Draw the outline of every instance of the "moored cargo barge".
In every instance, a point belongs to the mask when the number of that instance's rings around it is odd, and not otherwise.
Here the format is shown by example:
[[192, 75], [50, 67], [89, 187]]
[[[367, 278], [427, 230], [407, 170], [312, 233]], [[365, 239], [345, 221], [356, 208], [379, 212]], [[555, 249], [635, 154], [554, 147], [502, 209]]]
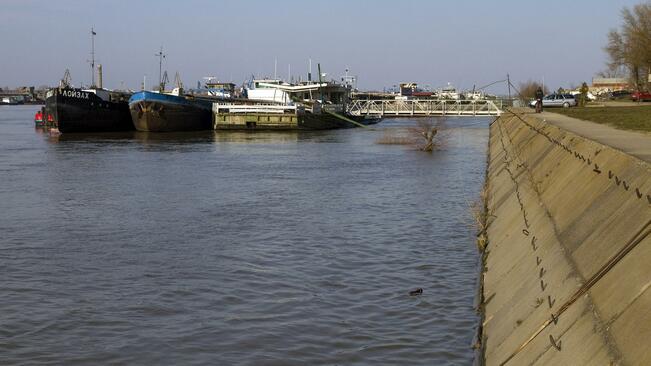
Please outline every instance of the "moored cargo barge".
[[60, 87], [48, 91], [44, 110], [47, 117], [46, 126], [51, 129], [56, 130], [62, 133], [131, 131], [134, 127], [131, 121], [128, 104], [129, 93], [111, 91], [100, 88], [83, 89], [68, 87]]
[[251, 104], [213, 103], [213, 129], [218, 130], [320, 130], [356, 127], [361, 124], [365, 125], [376, 123], [380, 120], [360, 117], [342, 116], [343, 111], [340, 106], [322, 105], [318, 103], [309, 106], [298, 104], [291, 105], [275, 104]]
[[245, 90], [246, 100], [213, 103], [213, 129], [218, 130], [234, 129], [299, 130], [321, 130], [356, 127], [379, 122], [378, 118], [368, 118], [364, 116], [352, 116], [346, 113], [346, 108], [351, 90], [351, 85], [332, 82], [300, 82], [296, 84], [287, 83], [277, 79], [253, 79]]
[[142, 91], [134, 94], [129, 101], [129, 106], [131, 117], [133, 124], [138, 131], [149, 132], [162, 132], [207, 130], [211, 129], [211, 114], [212, 100], [188, 95], [168, 94], [146, 91]]

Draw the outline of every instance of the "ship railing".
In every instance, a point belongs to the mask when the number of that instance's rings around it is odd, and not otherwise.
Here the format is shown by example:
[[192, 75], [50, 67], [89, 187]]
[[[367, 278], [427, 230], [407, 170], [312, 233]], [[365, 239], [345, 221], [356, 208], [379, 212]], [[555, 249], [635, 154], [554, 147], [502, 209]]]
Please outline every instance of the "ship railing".
[[267, 104], [247, 104], [225, 103], [213, 103], [213, 108], [212, 106], [213, 113], [219, 114], [226, 113], [230, 113], [249, 114], [253, 113], [266, 114], [284, 114], [289, 113], [294, 114], [298, 113], [299, 114], [304, 113], [304, 106], [300, 105], [289, 105]]

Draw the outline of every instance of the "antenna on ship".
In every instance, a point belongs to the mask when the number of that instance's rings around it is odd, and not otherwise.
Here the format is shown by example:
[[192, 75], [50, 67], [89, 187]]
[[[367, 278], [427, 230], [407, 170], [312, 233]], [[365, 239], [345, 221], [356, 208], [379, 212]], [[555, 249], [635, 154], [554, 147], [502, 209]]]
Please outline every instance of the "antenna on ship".
[[166, 56], [167, 55], [163, 53], [163, 47], [161, 46], [159, 52], [154, 55], [158, 57], [159, 57], [159, 91], [163, 93], [165, 82], [163, 79], [162, 70], [162, 64], [163, 60]]
[[92, 80], [91, 87], [95, 87], [95, 61], [94, 42], [94, 38], [96, 34], [93, 27], [91, 29], [91, 60], [89, 61], [91, 65], [91, 76]]

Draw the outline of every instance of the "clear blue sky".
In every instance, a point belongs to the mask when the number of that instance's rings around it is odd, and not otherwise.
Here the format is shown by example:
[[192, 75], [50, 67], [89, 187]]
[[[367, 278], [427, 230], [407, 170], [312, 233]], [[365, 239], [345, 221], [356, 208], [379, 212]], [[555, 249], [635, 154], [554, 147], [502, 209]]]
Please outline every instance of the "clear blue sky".
[[516, 85], [527, 79], [543, 79], [550, 88], [590, 81], [594, 74], [604, 68], [606, 58], [603, 50], [608, 30], [619, 26], [621, 7], [634, 5], [642, 0], [598, 0], [496, 1], [474, 0], [441, 1], [377, 0], [373, 1], [333, 0], [318, 2], [294, 1], [221, 1], [195, 0], [182, 1], [90, 0], [1, 0], [0, 5], [0, 33], [3, 39], [0, 54], [0, 86], [56, 84], [66, 68], [70, 69], [74, 84], [90, 82], [90, 27], [96, 30], [96, 57], [103, 66], [105, 86], [115, 88], [121, 85], [137, 89], [146, 73], [149, 87], [158, 79], [158, 60], [154, 55], [162, 44], [168, 56], [164, 65], [172, 81], [177, 70], [188, 87], [204, 76], [213, 75], [239, 84], [252, 74], [272, 76], [277, 58], [279, 76], [286, 78], [289, 63], [294, 76], [307, 74], [308, 58], [312, 58], [315, 75], [317, 61], [330, 76], [341, 76], [347, 66], [359, 79], [359, 88], [380, 90], [403, 81], [414, 81], [435, 87], [451, 82], [459, 88], [471, 88], [504, 78], [508, 72]]

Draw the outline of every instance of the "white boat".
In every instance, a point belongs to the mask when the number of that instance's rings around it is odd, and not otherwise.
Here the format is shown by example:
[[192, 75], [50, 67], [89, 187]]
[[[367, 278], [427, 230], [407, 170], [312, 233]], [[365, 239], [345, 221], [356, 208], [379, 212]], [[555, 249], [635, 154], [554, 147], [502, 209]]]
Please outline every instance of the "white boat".
[[451, 85], [451, 83], [448, 83], [446, 87], [441, 88], [436, 94], [439, 99], [445, 99], [458, 100], [459, 98], [459, 94], [454, 86]]
[[464, 98], [467, 100], [481, 100], [485, 99], [484, 93], [480, 91], [468, 91], [464, 93]]
[[245, 88], [247, 98], [252, 100], [272, 102], [286, 104], [290, 104], [292, 101], [289, 93], [285, 90], [287, 87], [291, 87], [291, 84], [285, 83], [281, 80], [277, 79], [256, 79], [251, 82], [249, 86]]
[[343, 111], [344, 107], [348, 100], [351, 90], [350, 86], [340, 84], [333, 82], [304, 82], [296, 84], [291, 84], [278, 79], [254, 79], [245, 90], [246, 98], [251, 100], [265, 102], [270, 102], [288, 105], [292, 105], [296, 103], [306, 103], [310, 104], [316, 102], [321, 104], [328, 105], [328, 109], [338, 112]]
[[[208, 97], [212, 97], [222, 99], [229, 99], [237, 96], [235, 89], [235, 84], [228, 82], [221, 82], [213, 76], [208, 77], [204, 77], [205, 82], [203, 86], [198, 84], [196, 89], [191, 89], [184, 91], [188, 94], [197, 96]], [[175, 94], [175, 91], [171, 92]]]

